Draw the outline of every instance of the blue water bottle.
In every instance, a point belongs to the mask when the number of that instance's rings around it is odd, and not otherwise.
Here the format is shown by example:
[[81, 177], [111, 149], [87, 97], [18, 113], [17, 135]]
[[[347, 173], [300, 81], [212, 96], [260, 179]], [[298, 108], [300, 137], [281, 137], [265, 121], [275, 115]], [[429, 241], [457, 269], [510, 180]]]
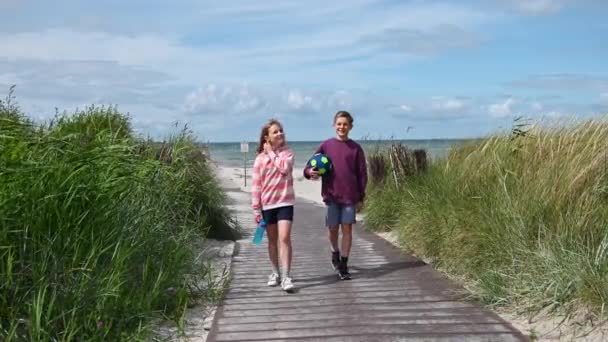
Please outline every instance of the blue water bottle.
[[254, 244], [258, 245], [262, 242], [264, 233], [266, 228], [266, 223], [262, 218], [258, 224], [255, 231], [253, 241]]

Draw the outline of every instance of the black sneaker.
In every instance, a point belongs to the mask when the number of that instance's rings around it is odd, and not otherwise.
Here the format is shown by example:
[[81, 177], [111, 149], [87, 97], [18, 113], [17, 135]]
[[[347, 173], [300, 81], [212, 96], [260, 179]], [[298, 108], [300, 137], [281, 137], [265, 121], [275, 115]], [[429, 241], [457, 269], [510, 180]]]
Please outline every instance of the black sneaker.
[[332, 267], [335, 271], [336, 270], [339, 268], [340, 262], [340, 252], [338, 251], [334, 251], [336, 252], [332, 252], [332, 257], [331, 261]]
[[338, 275], [341, 280], [350, 280], [351, 278], [351, 276], [349, 272], [348, 273], [348, 268], [346, 264], [344, 263], [340, 263], [338, 270]]

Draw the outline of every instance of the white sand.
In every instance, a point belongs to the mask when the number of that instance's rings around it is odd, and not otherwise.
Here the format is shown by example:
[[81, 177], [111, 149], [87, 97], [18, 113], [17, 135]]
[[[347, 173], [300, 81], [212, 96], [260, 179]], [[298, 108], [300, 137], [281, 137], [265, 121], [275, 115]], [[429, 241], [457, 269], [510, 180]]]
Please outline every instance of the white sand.
[[[294, 168], [293, 172], [294, 184], [294, 190], [297, 198], [306, 200], [323, 206], [321, 195], [321, 180], [309, 180], [303, 177], [303, 168]], [[245, 186], [244, 176], [245, 172], [243, 167], [236, 167], [218, 166], [216, 171], [219, 179], [226, 185], [230, 185], [233, 187], [239, 187], [242, 191], [251, 192], [251, 167], [246, 170], [247, 179]]]

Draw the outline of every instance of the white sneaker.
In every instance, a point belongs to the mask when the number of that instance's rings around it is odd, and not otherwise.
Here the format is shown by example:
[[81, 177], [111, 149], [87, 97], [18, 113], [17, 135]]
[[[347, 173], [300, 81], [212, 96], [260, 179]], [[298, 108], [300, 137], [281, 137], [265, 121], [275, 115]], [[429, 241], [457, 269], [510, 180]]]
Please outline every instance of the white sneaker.
[[281, 283], [281, 286], [284, 291], [289, 291], [293, 289], [294, 287], [294, 286], [290, 277], [287, 277], [283, 279]]
[[277, 286], [279, 283], [279, 276], [278, 274], [273, 272], [268, 278], [268, 282], [267, 285], [270, 286]]

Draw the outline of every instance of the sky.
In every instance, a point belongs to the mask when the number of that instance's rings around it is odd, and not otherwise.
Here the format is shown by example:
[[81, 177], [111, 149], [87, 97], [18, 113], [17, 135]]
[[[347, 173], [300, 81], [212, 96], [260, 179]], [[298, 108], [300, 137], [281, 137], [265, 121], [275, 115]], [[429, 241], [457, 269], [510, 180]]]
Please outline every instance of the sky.
[[588, 118], [608, 113], [608, 0], [415, 0], [258, 1], [240, 0], [110, 0], [98, 1], [66, 0], [0, 0], [0, 96], [5, 97], [11, 85], [16, 85], [15, 95], [20, 108], [35, 120], [49, 120], [58, 110], [70, 113], [91, 105], [114, 105], [130, 116], [138, 133], [160, 139], [186, 124], [201, 141], [229, 141], [256, 140], [262, 125], [271, 118], [282, 120], [288, 139], [318, 141], [332, 136], [332, 117], [337, 110], [348, 110], [354, 117], [353, 139], [423, 139], [480, 137], [511, 127], [516, 116], [537, 120], [556, 120], [573, 117]]

